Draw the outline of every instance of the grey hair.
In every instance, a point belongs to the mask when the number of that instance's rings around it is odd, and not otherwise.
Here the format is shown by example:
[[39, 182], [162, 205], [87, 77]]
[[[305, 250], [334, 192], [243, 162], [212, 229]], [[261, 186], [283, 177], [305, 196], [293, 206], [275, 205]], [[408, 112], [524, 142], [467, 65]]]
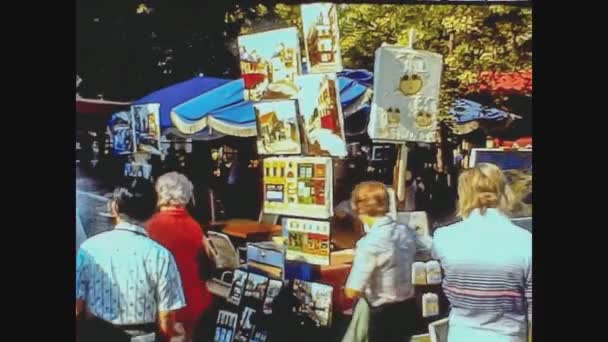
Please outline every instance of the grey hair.
[[191, 200], [193, 196], [193, 185], [189, 179], [181, 173], [175, 172], [169, 172], [159, 177], [156, 183], [155, 189], [156, 189], [158, 199], [157, 204], [158, 207], [171, 206], [186, 206]]

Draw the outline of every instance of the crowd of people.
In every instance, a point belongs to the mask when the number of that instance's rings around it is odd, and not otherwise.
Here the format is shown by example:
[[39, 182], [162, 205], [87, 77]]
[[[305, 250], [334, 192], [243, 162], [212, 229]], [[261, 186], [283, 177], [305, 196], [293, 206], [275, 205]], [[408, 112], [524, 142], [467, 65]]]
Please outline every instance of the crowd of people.
[[[511, 223], [508, 217], [510, 192], [502, 171], [493, 164], [482, 163], [461, 173], [458, 182], [458, 210], [462, 221], [436, 230], [432, 239], [421, 237], [411, 228], [395, 222], [389, 215], [389, 196], [385, 185], [379, 182], [362, 182], [354, 188], [349, 209], [363, 226], [361, 237], [356, 244], [355, 257], [345, 288], [345, 296], [359, 299], [357, 306], [367, 306], [368, 317], [355, 319], [351, 324], [365, 325], [365, 339], [371, 342], [384, 341], [409, 341], [414, 332], [412, 323], [418, 313], [414, 300], [415, 288], [412, 284], [411, 268], [418, 252], [426, 253], [441, 263], [444, 275], [443, 288], [450, 304], [448, 341], [453, 342], [487, 341], [526, 342], [532, 319], [532, 288], [531, 233]], [[194, 185], [183, 174], [170, 172], [159, 177], [152, 192], [139, 188], [116, 188], [110, 203], [110, 212], [116, 224], [114, 229], [91, 237], [78, 246], [76, 265], [76, 315], [79, 341], [132, 341], [133, 337], [149, 338], [141, 341], [212, 341], [213, 319], [207, 314], [213, 312], [214, 301], [203, 280], [205, 261], [214, 259], [214, 252], [206, 238], [202, 227], [190, 215], [186, 208], [193, 198]], [[349, 334], [343, 342], [360, 341]]]
[[134, 337], [149, 338], [145, 341], [208, 341], [211, 329], [205, 321], [205, 314], [212, 306], [212, 297], [201, 278], [199, 266], [205, 263], [200, 261], [213, 258], [212, 251], [199, 224], [192, 218], [186, 209], [192, 198], [193, 184], [182, 174], [171, 172], [160, 176], [155, 185], [157, 213], [152, 213], [154, 198], [151, 193], [140, 187], [115, 189], [110, 204], [110, 212], [116, 224], [114, 229], [96, 235], [83, 242], [78, 249], [76, 264], [76, 317], [79, 323], [78, 335], [79, 341], [130, 341]]

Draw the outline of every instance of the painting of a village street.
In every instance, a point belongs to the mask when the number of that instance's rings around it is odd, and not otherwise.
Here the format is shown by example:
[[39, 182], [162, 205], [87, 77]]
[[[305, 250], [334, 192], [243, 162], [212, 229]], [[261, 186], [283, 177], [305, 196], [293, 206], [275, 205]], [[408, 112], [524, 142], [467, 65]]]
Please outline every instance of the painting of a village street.
[[347, 153], [346, 144], [344, 136], [344, 129], [342, 113], [339, 98], [338, 82], [336, 74], [311, 74], [309, 75], [301, 76], [296, 80], [299, 90], [299, 104], [300, 114], [303, 115], [309, 155], [345, 157]]
[[245, 84], [245, 100], [258, 101], [265, 99], [288, 99], [297, 97], [297, 89], [294, 82], [301, 69], [300, 62], [300, 52], [297, 27], [288, 28], [241, 36], [238, 39], [241, 74]]
[[310, 73], [338, 72], [343, 69], [339, 43], [339, 31], [336, 5], [331, 3], [316, 3], [314, 4], [304, 4], [301, 8], [305, 47], [306, 47], [307, 59]]
[[270, 154], [299, 154], [301, 151], [301, 142], [296, 113], [297, 113], [295, 101], [291, 100], [281, 100], [279, 101], [265, 102], [255, 103], [254, 110], [256, 115], [258, 131], [257, 143], [258, 153], [263, 155]]

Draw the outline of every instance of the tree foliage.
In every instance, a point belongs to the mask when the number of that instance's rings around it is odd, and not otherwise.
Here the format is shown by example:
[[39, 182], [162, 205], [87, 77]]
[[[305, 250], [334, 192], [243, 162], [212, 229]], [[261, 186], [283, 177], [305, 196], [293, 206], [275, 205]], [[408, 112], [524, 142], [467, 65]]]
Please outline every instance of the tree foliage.
[[[77, 4], [77, 73], [83, 80], [78, 92], [84, 97], [94, 97], [99, 94], [118, 100], [132, 100], [156, 89], [185, 80], [199, 73], [219, 77], [234, 78], [239, 77], [237, 36], [289, 26], [296, 26], [301, 30], [300, 6], [280, 4], [275, 1], [248, 1], [226, 0], [210, 2], [195, 0], [142, 0], [108, 1], [79, 0]], [[532, 20], [530, 7], [498, 5], [486, 6], [460, 5], [389, 5], [365, 4], [349, 5], [339, 4], [338, 9], [342, 54], [345, 67], [373, 70], [374, 52], [383, 42], [407, 45], [410, 27], [416, 30], [415, 48], [437, 52], [444, 56], [444, 69], [442, 87], [441, 115], [445, 113], [453, 97], [461, 95], [477, 82], [481, 71], [508, 71], [531, 70], [532, 58]]]
[[[500, 71], [509, 71], [532, 70], [532, 19], [530, 7], [499, 5], [485, 6], [463, 5], [390, 5], [362, 4], [360, 5], [338, 5], [341, 45], [344, 66], [348, 68], [362, 68], [373, 70], [374, 56], [375, 50], [383, 43], [405, 45], [409, 44], [409, 31], [413, 28], [416, 33], [414, 48], [441, 53], [444, 57], [444, 67], [441, 93], [440, 116], [445, 117], [453, 98], [467, 92], [470, 86], [478, 81], [479, 74], [485, 70]], [[274, 9], [276, 13], [287, 21], [292, 23], [298, 6], [284, 6]], [[497, 98], [498, 105], [501, 99]]]

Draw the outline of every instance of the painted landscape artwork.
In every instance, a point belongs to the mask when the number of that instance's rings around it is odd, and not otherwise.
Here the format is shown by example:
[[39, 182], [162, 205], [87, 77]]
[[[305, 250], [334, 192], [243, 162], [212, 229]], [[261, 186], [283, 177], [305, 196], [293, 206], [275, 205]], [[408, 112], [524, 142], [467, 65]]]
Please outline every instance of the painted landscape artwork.
[[347, 152], [344, 130], [344, 125], [341, 105], [339, 97], [339, 93], [338, 80], [336, 74], [312, 74], [298, 77], [296, 81], [299, 90], [298, 101], [300, 112], [303, 118], [308, 151], [310, 155], [324, 156], [345, 157]]
[[301, 144], [300, 135], [297, 118], [297, 111], [295, 101], [289, 100], [279, 100], [281, 101], [263, 102], [257, 103], [253, 106], [257, 122], [257, 129], [258, 133], [257, 144], [258, 153], [264, 155], [291, 154], [299, 154], [301, 151]]
[[298, 31], [295, 27], [288, 28], [241, 36], [238, 39], [241, 74], [245, 84], [245, 100], [258, 101], [265, 99], [286, 99], [295, 98], [297, 94], [297, 89], [294, 82], [296, 77], [301, 71]]
[[337, 5], [330, 3], [315, 3], [301, 5], [301, 12], [304, 35], [304, 39], [309, 73], [316, 73], [339, 72], [343, 70], [340, 48], [340, 40], [337, 11]]

